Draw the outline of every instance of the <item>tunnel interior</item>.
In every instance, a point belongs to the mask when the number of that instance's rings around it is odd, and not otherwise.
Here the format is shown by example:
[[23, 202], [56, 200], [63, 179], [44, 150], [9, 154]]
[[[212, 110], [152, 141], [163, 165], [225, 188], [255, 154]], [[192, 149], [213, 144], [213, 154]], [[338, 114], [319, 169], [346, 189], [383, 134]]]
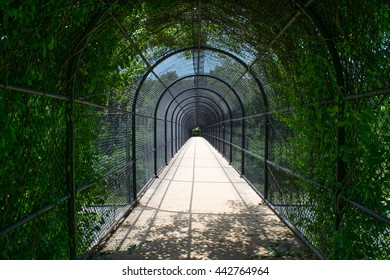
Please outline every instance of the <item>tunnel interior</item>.
[[385, 1], [338, 1], [258, 0], [234, 1], [220, 0], [92, 1], [34, 2], [21, 4], [10, 1], [2, 5], [0, 78], [1, 131], [0, 142], [2, 187], [0, 201], [3, 206], [0, 216], [0, 258], [82, 258], [128, 214], [144, 191], [193, 134], [193, 128], [200, 127], [202, 136], [214, 146], [251, 185], [267, 203], [295, 232], [327, 258], [388, 259], [390, 255], [389, 121], [390, 5]]

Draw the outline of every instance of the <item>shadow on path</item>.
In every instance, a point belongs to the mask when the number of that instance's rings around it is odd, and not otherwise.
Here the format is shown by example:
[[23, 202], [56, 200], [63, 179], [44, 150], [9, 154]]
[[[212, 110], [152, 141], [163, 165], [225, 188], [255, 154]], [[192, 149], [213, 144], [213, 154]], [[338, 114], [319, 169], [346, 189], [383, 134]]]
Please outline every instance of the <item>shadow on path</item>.
[[191, 138], [170, 164], [149, 188], [140, 201], [140, 205], [135, 208], [111, 237], [101, 245], [101, 249], [92, 256], [93, 259], [212, 259], [217, 260], [280, 259], [315, 259], [316, 257], [298, 237], [265, 205], [257, 194], [221, 156], [202, 138]]

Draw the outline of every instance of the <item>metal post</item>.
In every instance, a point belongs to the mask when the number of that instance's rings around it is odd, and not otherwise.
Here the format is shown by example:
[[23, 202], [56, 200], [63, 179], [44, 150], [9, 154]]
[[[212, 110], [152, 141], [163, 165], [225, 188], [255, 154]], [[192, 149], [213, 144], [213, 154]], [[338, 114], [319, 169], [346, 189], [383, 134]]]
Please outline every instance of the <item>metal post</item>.
[[180, 149], [178, 148], [179, 146], [179, 126], [177, 122], [176, 121], [175, 128], [176, 126], [175, 130], [176, 132], [175, 147], [175, 152], [176, 152]]
[[177, 121], [177, 146], [176, 150], [179, 151], [181, 147], [180, 144], [181, 130], [180, 132], [181, 128], [181, 127]]
[[233, 139], [233, 122], [234, 121], [230, 120], [230, 141], [229, 139], [230, 143], [230, 151], [229, 160], [230, 164], [232, 164], [233, 154], [233, 145], [232, 147]]
[[164, 144], [165, 150], [165, 163], [167, 166], [168, 162], [167, 154], [168, 152], [168, 137], [167, 133], [168, 135], [167, 130], [167, 121], [165, 118], [164, 122], [165, 136], [165, 146]]
[[226, 156], [225, 151], [225, 146], [226, 136], [225, 121], [222, 125], [222, 136], [224, 141], [222, 141], [222, 152], [223, 156]]
[[264, 190], [264, 198], [268, 200], [269, 198], [269, 189], [268, 174], [269, 176], [268, 167], [268, 163], [267, 163], [269, 155], [269, 121], [268, 114], [265, 114], [264, 123], [264, 176], [263, 180]]
[[136, 146], [136, 117], [135, 113], [133, 113], [132, 118], [132, 152], [133, 170], [132, 174], [133, 186], [133, 198], [135, 202], [137, 199], [137, 165]]
[[242, 122], [242, 132], [241, 130], [242, 135], [241, 144], [242, 148], [241, 157], [241, 176], [243, 176], [245, 171], [245, 138], [245, 133], [246, 131], [245, 127], [246, 123], [245, 124], [245, 120], [243, 117]]
[[180, 125], [179, 130], [179, 136], [180, 134], [179, 138], [179, 142], [177, 143], [179, 143], [178, 147], [178, 151], [182, 146], [182, 139], [183, 135], [182, 128]]
[[212, 131], [213, 139], [213, 144], [214, 148], [217, 148], [217, 143], [216, 145], [217, 141], [217, 138], [216, 140], [217, 135], [216, 131], [216, 127], [217, 126], [213, 125], [212, 129], [213, 133]]
[[173, 132], [174, 130], [174, 124], [172, 119], [171, 122], [171, 157], [173, 157], [175, 153], [174, 150], [174, 138], [175, 136]]
[[[329, 52], [334, 68], [336, 74], [337, 84], [340, 90], [339, 101], [339, 113], [337, 115], [337, 122], [339, 123], [344, 117], [343, 113], [344, 107], [344, 99], [346, 96], [346, 89], [344, 79], [343, 69], [338, 52], [337, 51], [335, 43], [319, 16], [310, 8], [302, 4], [299, 0], [295, 0], [294, 2], [313, 23], [318, 30]], [[341, 148], [345, 143], [345, 126], [337, 126], [337, 148], [336, 171], [336, 180], [334, 204], [334, 213], [335, 217], [334, 222], [334, 229], [338, 230], [341, 222], [342, 210], [342, 198], [341, 200], [345, 175], [345, 164], [342, 158]]]
[[[131, 161], [131, 147], [130, 143], [131, 139], [131, 135], [130, 130], [126, 130], [126, 161], [128, 164], [126, 168], [126, 183], [128, 190], [128, 203], [130, 204], [132, 203], [131, 186], [131, 181], [130, 177], [131, 169], [130, 165]], [[128, 118], [126, 116], [126, 126], [127, 128], [130, 124], [130, 122]]]
[[67, 98], [65, 111], [66, 119], [66, 156], [65, 178], [69, 196], [68, 203], [68, 224], [69, 246], [69, 259], [77, 259], [77, 236], [76, 213], [76, 189], [75, 176], [74, 153], [74, 114], [75, 92], [75, 79], [79, 63], [82, 53], [82, 49], [87, 43], [93, 31], [97, 27], [99, 23], [106, 15], [105, 13], [97, 13], [86, 26], [85, 31], [77, 40], [78, 44], [75, 50], [76, 55], [71, 59], [67, 73]]
[[224, 122], [223, 122], [221, 123], [220, 123], [218, 128], [219, 130], [219, 151], [222, 153], [223, 148], [222, 147], [223, 141], [221, 140], [223, 137], [223, 128]]
[[154, 174], [156, 178], [158, 177], [157, 174], [157, 120], [158, 119], [154, 118]]

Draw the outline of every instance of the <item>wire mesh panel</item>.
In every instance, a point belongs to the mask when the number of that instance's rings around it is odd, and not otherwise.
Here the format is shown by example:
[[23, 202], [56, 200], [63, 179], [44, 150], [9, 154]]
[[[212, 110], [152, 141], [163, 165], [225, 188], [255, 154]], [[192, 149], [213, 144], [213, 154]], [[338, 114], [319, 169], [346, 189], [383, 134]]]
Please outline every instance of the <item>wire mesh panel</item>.
[[80, 105], [75, 108], [78, 113], [78, 119], [75, 123], [75, 158], [76, 185], [79, 190], [76, 197], [76, 208], [77, 212], [76, 219], [79, 239], [78, 244], [79, 255], [81, 255], [97, 243], [101, 237], [105, 235], [130, 207], [133, 200], [131, 181], [131, 114], [120, 113], [113, 110], [106, 110]]
[[225, 158], [231, 161], [231, 147], [230, 143], [232, 138], [232, 125], [231, 121], [225, 121], [224, 124], [225, 139], [224, 144], [224, 154]]
[[260, 157], [264, 157], [265, 138], [266, 134], [265, 121], [265, 114], [259, 114], [261, 115], [253, 116], [249, 117], [244, 120], [245, 124], [245, 150], [256, 155]]
[[223, 152], [223, 148], [222, 148], [224, 143], [223, 140], [223, 128], [222, 130], [223, 123], [220, 122], [216, 127], [216, 136], [217, 142], [216, 146], [215, 146], [217, 150], [221, 153]]
[[156, 170], [158, 170], [165, 165], [165, 156], [166, 158], [165, 152], [165, 148], [167, 144], [165, 141], [165, 136], [166, 132], [165, 127], [165, 121], [161, 120], [157, 120], [157, 130], [156, 128], [157, 144], [156, 148], [157, 150], [157, 159], [156, 164], [157, 162]]
[[264, 112], [267, 108], [266, 109], [265, 102], [262, 92], [259, 87], [260, 84], [249, 74], [247, 73], [235, 83], [235, 90], [239, 93], [241, 101], [243, 102], [245, 110], [245, 114], [248, 116]]
[[154, 138], [154, 122], [153, 118], [146, 117], [142, 116], [136, 116], [136, 148], [137, 155], [136, 153], [137, 180], [137, 192], [139, 192], [146, 184], [150, 179], [154, 177]]
[[173, 153], [172, 149], [173, 137], [173, 132], [171, 122], [166, 121], [166, 130], [165, 134], [166, 140], [166, 149], [165, 147], [166, 153], [166, 157], [167, 161], [172, 158], [174, 154]]
[[244, 149], [245, 157], [245, 176], [253, 185], [257, 189], [262, 193], [264, 193], [264, 162], [266, 134], [265, 121], [265, 114], [259, 114], [261, 115], [249, 117], [244, 120], [245, 124], [245, 151]]
[[295, 169], [296, 167], [291, 165], [298, 156], [294, 146], [289, 140], [295, 136], [294, 132], [280, 119], [292, 117], [293, 112], [288, 112], [286, 113], [282, 113], [277, 116], [273, 114], [269, 116], [269, 138], [270, 136], [269, 145], [269, 150], [268, 154], [269, 160], [283, 167]]
[[246, 154], [244, 163], [245, 167], [245, 178], [250, 181], [254, 188], [258, 190], [260, 193], [264, 194], [264, 161], [260, 158], [252, 154]]
[[233, 120], [232, 123], [232, 142], [233, 146], [232, 151], [232, 162], [235, 167], [239, 170], [241, 169], [242, 161], [242, 155], [243, 155], [241, 147], [242, 147], [243, 139], [244, 135], [243, 134], [243, 121], [241, 120]]

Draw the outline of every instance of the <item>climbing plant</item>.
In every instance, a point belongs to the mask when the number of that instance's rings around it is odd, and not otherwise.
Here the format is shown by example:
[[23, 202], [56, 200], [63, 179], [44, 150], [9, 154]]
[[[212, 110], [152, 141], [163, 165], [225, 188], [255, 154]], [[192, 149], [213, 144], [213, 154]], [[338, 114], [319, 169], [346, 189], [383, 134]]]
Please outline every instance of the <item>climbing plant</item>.
[[[135, 195], [153, 176], [154, 106], [159, 94], [172, 82], [186, 74], [206, 73], [230, 81], [230, 87], [210, 78], [203, 78], [203, 86], [220, 90], [219, 94], [229, 100], [230, 89], [234, 87], [245, 104], [242, 112], [236, 97], [231, 105], [234, 118], [215, 128], [221, 138], [223, 128], [226, 138], [220, 146], [238, 169], [246, 165], [245, 174], [262, 193], [269, 187], [269, 202], [278, 205], [281, 215], [295, 225], [325, 257], [337, 259], [389, 259], [390, 232], [388, 224], [382, 221], [390, 218], [389, 161], [389, 114], [390, 4], [382, 0], [360, 1], [308, 1], [306, 6], [299, 1], [248, 0], [244, 1], [200, 0], [116, 1], [100, 0], [68, 1], [2, 0], [0, 7], [0, 259], [68, 259], [73, 240], [69, 236], [68, 204], [71, 193], [66, 179], [74, 164], [76, 195], [75, 205], [77, 258], [87, 252], [133, 203]], [[168, 54], [184, 48], [192, 48], [174, 57], [185, 62], [176, 69], [171, 69], [173, 59], [158, 71], [152, 65]], [[212, 54], [211, 47], [232, 54], [246, 63], [245, 67], [221, 53]], [[177, 83], [176, 88], [196, 85], [194, 78]], [[336, 165], [344, 163], [345, 177], [336, 176]], [[138, 107], [133, 110], [132, 106], [136, 90], [140, 89]], [[69, 155], [70, 142], [74, 144], [74, 153]], [[343, 141], [337, 142], [341, 130], [344, 134]], [[162, 132], [163, 122], [160, 118], [157, 126]], [[142, 88], [138, 87], [148, 70]], [[268, 106], [264, 103], [263, 95], [267, 98]], [[208, 132], [202, 126], [202, 135]], [[160, 135], [157, 140], [166, 141]], [[132, 130], [134, 123], [138, 130]]]
[[[69, 257], [68, 230], [65, 200], [68, 192], [65, 181], [66, 151], [66, 117], [65, 104], [69, 66], [77, 48], [79, 33], [91, 18], [102, 12], [99, 2], [91, 1], [84, 3], [70, 1], [65, 5], [58, 3], [46, 5], [37, 1], [26, 1], [20, 5], [11, 1], [2, 1], [1, 6], [1, 52], [0, 81], [6, 86], [10, 84], [42, 91], [57, 96], [53, 99], [28, 93], [23, 94], [0, 88], [1, 126], [0, 135], [1, 169], [0, 218], [1, 228], [6, 228], [48, 207], [53, 208], [36, 218], [1, 236], [0, 259], [26, 259], [61, 259]], [[83, 51], [83, 60], [79, 63], [76, 81], [75, 86], [75, 95], [99, 104], [107, 104], [107, 96], [111, 86], [119, 90], [132, 78], [126, 73], [118, 73], [118, 65], [122, 65], [128, 59], [126, 55], [116, 56], [117, 60], [111, 59], [115, 53], [112, 44], [114, 33], [106, 32], [103, 38], [92, 37]], [[79, 187], [103, 175], [102, 165], [102, 155], [96, 147], [96, 140], [107, 132], [105, 127], [99, 127], [99, 115], [90, 107], [78, 105], [74, 112], [76, 156], [75, 163], [77, 175], [75, 184]], [[85, 211], [86, 206], [103, 203], [108, 195], [104, 180], [77, 195], [78, 231], [83, 240], [79, 241], [79, 255], [83, 254], [90, 245], [105, 218], [96, 213]], [[111, 60], [112, 64], [97, 63], [100, 59]]]
[[[312, 242], [330, 258], [360, 259], [364, 258], [377, 259], [388, 258], [389, 231], [387, 225], [379, 223], [367, 214], [343, 201], [339, 209], [335, 209], [335, 194], [331, 194], [338, 185], [335, 175], [335, 165], [337, 158], [337, 149], [340, 149], [342, 159], [346, 166], [346, 176], [341, 183], [342, 196], [356, 201], [376, 211], [384, 217], [389, 217], [389, 192], [388, 159], [385, 155], [389, 154], [388, 144], [389, 132], [383, 127], [389, 123], [388, 106], [388, 96], [381, 96], [366, 98], [353, 98], [354, 94], [388, 86], [388, 73], [379, 70], [389, 68], [389, 48], [385, 45], [389, 38], [389, 5], [385, 3], [363, 1], [359, 7], [354, 4], [334, 7], [332, 14], [336, 15], [337, 21], [327, 23], [344, 36], [336, 45], [344, 71], [345, 84], [341, 86], [336, 84], [335, 69], [323, 42], [317, 33], [307, 39], [300, 37], [294, 40], [297, 51], [294, 57], [280, 57], [273, 54], [268, 58], [269, 68], [266, 68], [273, 79], [273, 86], [278, 92], [280, 101], [279, 108], [294, 108], [288, 113], [278, 113], [274, 114], [293, 132], [286, 139], [292, 148], [284, 150], [284, 157], [288, 156], [287, 163], [293, 170], [323, 185], [322, 189], [302, 181], [298, 182], [309, 196], [308, 201], [315, 201], [312, 206], [310, 222], [305, 216], [298, 218], [293, 214], [289, 218], [299, 226], [305, 225], [302, 229]], [[344, 127], [346, 132], [346, 141], [344, 145], [336, 147], [337, 127]], [[342, 212], [342, 220], [340, 230], [335, 230], [334, 220], [336, 210]], [[338, 101], [346, 97], [350, 96], [341, 108]], [[350, 22], [355, 24], [344, 24]]]

